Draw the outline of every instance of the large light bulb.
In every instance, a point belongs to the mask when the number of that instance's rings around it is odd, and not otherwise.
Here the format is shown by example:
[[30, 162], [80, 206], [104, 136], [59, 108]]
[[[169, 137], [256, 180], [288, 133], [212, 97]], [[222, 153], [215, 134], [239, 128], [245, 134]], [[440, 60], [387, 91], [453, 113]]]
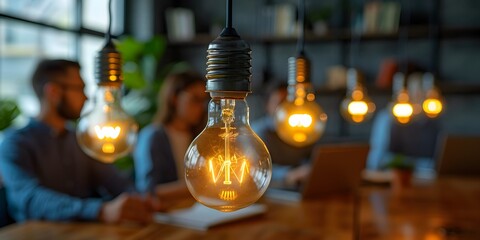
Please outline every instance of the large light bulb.
[[239, 37], [231, 23], [232, 1], [227, 0], [227, 26], [217, 38], [209, 45], [207, 59], [206, 90], [212, 98], [208, 107], [208, 120], [206, 128], [194, 139], [187, 150], [185, 157], [185, 178], [188, 189], [196, 200], [206, 206], [224, 212], [231, 212], [249, 206], [258, 200], [266, 190], [271, 180], [272, 170], [271, 158], [266, 146], [260, 138], [254, 133], [249, 124], [249, 111], [245, 98], [251, 90], [251, 50], [248, 44]]
[[276, 131], [279, 137], [285, 142], [293, 146], [303, 147], [315, 143], [324, 133], [327, 117], [323, 110], [315, 101], [315, 95], [308, 79], [309, 75], [308, 71], [309, 65], [308, 60], [303, 56], [295, 58], [289, 58], [289, 83], [287, 100], [278, 106], [275, 113], [275, 121]]
[[345, 119], [354, 123], [360, 123], [370, 118], [375, 110], [375, 104], [367, 97], [366, 91], [363, 87], [358, 81], [358, 73], [356, 69], [352, 68], [348, 70], [347, 77], [347, 93], [346, 97], [342, 102], [340, 106], [340, 111], [342, 115]]
[[396, 73], [394, 77], [394, 85], [393, 83], [394, 90], [393, 90], [396, 95], [395, 101], [392, 105], [392, 113], [396, 120], [400, 123], [404, 124], [409, 123], [413, 115], [414, 109], [410, 102], [410, 98], [408, 92], [405, 87], [405, 79], [403, 73]]
[[271, 162], [270, 155], [265, 145], [259, 137], [254, 133], [249, 124], [249, 111], [245, 99], [225, 98], [214, 98], [209, 102], [208, 122], [206, 127], [188, 148], [185, 158], [185, 177], [188, 188], [197, 201], [209, 207], [226, 212], [234, 211], [245, 207], [255, 202], [263, 195], [269, 184], [271, 177]]
[[136, 140], [137, 125], [133, 119], [125, 113], [120, 104], [120, 98], [121, 94], [118, 87], [106, 86], [100, 86], [97, 91], [93, 109], [81, 117], [77, 127], [77, 138], [82, 150], [92, 157], [100, 161], [107, 163], [111, 163], [118, 158], [127, 154], [131, 149]]

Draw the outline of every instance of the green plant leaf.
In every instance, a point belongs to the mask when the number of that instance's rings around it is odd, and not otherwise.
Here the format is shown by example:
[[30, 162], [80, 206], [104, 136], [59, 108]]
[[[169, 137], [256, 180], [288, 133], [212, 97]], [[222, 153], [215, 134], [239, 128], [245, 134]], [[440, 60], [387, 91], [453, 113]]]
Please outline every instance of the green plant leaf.
[[158, 61], [164, 53], [166, 48], [167, 43], [165, 37], [163, 36], [158, 35], [153, 37], [150, 40], [145, 43], [144, 48], [144, 53], [147, 54], [152, 55]]
[[15, 101], [11, 100], [3, 99], [4, 100], [0, 100], [0, 131], [1, 131], [9, 127], [17, 116], [21, 113]]
[[143, 54], [144, 48], [144, 44], [138, 41], [134, 38], [130, 36], [128, 36], [117, 42], [116, 45], [117, 50], [122, 54], [122, 58], [123, 62], [131, 61], [135, 61], [136, 60]]
[[[124, 77], [124, 81], [123, 82], [126, 87], [132, 89], [141, 89], [145, 87], [146, 86], [146, 82], [142, 74], [139, 70], [139, 68], [135, 63], [131, 63], [132, 65], [131, 67], [136, 69], [128, 70], [127, 66], [123, 72]], [[127, 65], [126, 63], [124, 66]], [[132, 66], [135, 65], [135, 67]]]

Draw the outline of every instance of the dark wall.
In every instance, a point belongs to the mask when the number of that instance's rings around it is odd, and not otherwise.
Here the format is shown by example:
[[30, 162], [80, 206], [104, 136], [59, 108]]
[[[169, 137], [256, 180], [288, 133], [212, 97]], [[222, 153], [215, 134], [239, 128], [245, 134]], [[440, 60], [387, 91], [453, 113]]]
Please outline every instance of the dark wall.
[[[384, 39], [365, 41], [360, 41], [355, 65], [365, 72], [368, 85], [373, 86], [382, 60], [391, 57], [408, 56], [409, 61], [413, 62], [423, 69], [429, 69], [436, 64], [441, 84], [460, 86], [480, 85], [480, 44], [478, 31], [458, 37], [440, 37], [427, 31], [438, 29], [480, 29], [480, 0], [436, 0], [418, 1], [410, 0], [411, 17], [409, 21], [405, 15], [407, 6], [403, 8], [400, 25], [421, 26], [433, 25], [435, 28], [427, 28], [423, 33], [400, 46], [397, 39]], [[263, 115], [263, 97], [258, 95], [266, 81], [285, 81], [287, 74], [287, 58], [295, 55], [296, 45], [294, 41], [266, 43], [258, 40], [264, 36], [264, 24], [265, 20], [262, 16], [266, 5], [285, 3], [297, 4], [292, 0], [244, 0], [234, 1], [234, 26], [243, 38], [250, 41], [253, 52], [253, 80], [254, 94], [247, 98], [251, 106], [251, 118], [255, 119]], [[446, 93], [446, 112], [441, 118], [444, 130], [451, 133], [480, 133], [480, 94], [464, 94], [458, 93]], [[155, 34], [166, 34], [164, 10], [169, 7], [185, 7], [193, 10], [195, 14], [196, 33], [207, 34], [212, 22], [225, 20], [224, 0], [179, 1], [168, 0], [166, 1], [153, 1], [152, 6]], [[348, 40], [307, 42], [306, 49], [312, 63], [312, 80], [317, 88], [324, 86], [327, 68], [336, 65], [348, 65], [352, 52]], [[342, 120], [339, 114], [338, 105], [342, 98], [342, 94], [324, 94], [320, 92], [317, 98], [329, 116], [326, 137], [344, 136], [354, 138], [367, 139], [370, 133], [371, 121], [361, 125], [350, 125]], [[350, 20], [349, 6], [360, 6], [364, 1], [329, 0], [325, 1], [307, 0], [307, 10], [328, 6], [332, 11], [332, 16], [329, 20], [329, 24], [332, 29], [348, 29]], [[169, 47], [167, 58], [172, 61], [186, 61], [201, 73], [205, 73], [205, 56], [209, 41], [187, 45]], [[392, 96], [384, 93], [373, 93], [372, 98], [380, 109], [386, 106]]]

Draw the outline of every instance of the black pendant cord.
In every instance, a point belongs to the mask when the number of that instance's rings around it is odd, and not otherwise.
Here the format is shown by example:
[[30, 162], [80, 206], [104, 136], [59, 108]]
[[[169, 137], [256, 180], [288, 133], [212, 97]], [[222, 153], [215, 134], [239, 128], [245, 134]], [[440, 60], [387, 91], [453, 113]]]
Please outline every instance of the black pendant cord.
[[235, 29], [233, 27], [232, 15], [233, 17], [232, 11], [233, 5], [232, 0], [226, 0], [226, 16], [225, 27], [220, 34], [220, 36], [232, 36], [239, 37]]
[[120, 87], [123, 81], [122, 70], [121, 57], [120, 53], [116, 50], [115, 46], [112, 41], [111, 29], [112, 27], [112, 0], [108, 0], [108, 29], [105, 35], [105, 45], [98, 53], [95, 59], [95, 73], [97, 85], [106, 86], [104, 85]]
[[226, 7], [226, 28], [232, 28], [232, 0], [227, 0]]
[[297, 49], [298, 55], [304, 55], [305, 35], [305, 13], [306, 9], [305, 4], [305, 0], [298, 0], [298, 15], [300, 22], [300, 27], [298, 36]]
[[429, 42], [431, 45], [430, 52], [431, 50], [431, 55], [430, 62], [428, 67], [428, 71], [430, 71], [433, 75], [438, 74], [438, 67], [436, 61], [437, 58], [438, 60], [438, 51], [437, 53], [438, 45], [438, 37], [439, 29], [437, 20], [438, 18], [438, 14], [436, 10], [438, 7], [438, 1], [429, 1], [431, 2], [430, 9], [428, 16], [428, 38]]
[[107, 42], [111, 41], [111, 36], [112, 20], [112, 0], [109, 0], [108, 5], [108, 27], [107, 32], [105, 36], [106, 36], [106, 40]]
[[[401, 65], [401, 72], [403, 72], [405, 77], [405, 80], [408, 76], [408, 37], [410, 25], [411, 17], [411, 11], [410, 0], [404, 0], [405, 16], [406, 20], [405, 24], [405, 28], [404, 30], [400, 32], [399, 39], [400, 44], [399, 51], [401, 51], [399, 55], [401, 60], [403, 61]], [[406, 81], [404, 81], [404, 86], [406, 86]]]
[[350, 44], [350, 55], [349, 59], [350, 67], [354, 68], [357, 67], [357, 63], [360, 53], [360, 47], [361, 35], [359, 32], [358, 34], [356, 33], [354, 28], [352, 26], [350, 30], [351, 31], [350, 35], [351, 39]]

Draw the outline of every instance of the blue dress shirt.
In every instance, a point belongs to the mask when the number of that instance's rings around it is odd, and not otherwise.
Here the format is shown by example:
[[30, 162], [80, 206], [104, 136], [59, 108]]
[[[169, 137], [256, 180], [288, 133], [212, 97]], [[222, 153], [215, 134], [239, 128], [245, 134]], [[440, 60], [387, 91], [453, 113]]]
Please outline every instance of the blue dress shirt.
[[10, 212], [16, 221], [23, 221], [31, 219], [60, 220], [95, 220], [98, 216], [103, 201], [118, 195], [131, 187], [131, 183], [117, 172], [114, 166], [98, 162], [83, 153], [77, 143], [75, 132], [68, 129], [60, 135], [55, 134], [52, 128], [38, 120], [32, 119], [26, 127], [8, 132], [0, 146], [0, 172], [6, 188]]
[[296, 167], [309, 161], [314, 145], [303, 147], [298, 147], [292, 146], [286, 143], [279, 138], [275, 130], [274, 121], [272, 117], [266, 116], [255, 121], [251, 125], [253, 130], [264, 142], [268, 149], [271, 156], [273, 166], [272, 181], [275, 182], [283, 182], [288, 172], [294, 167]]

